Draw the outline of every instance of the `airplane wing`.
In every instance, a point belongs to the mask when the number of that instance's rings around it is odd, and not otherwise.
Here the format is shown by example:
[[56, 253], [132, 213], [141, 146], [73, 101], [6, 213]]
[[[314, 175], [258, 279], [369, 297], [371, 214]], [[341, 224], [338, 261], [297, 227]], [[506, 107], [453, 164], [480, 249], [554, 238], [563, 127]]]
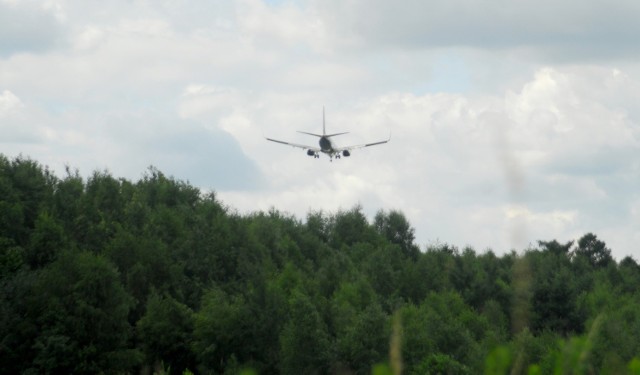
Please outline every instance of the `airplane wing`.
[[311, 150], [317, 153], [318, 153], [322, 150], [320, 148], [299, 144], [282, 141], [265, 137], [267, 140], [278, 143], [288, 145], [294, 147], [300, 148], [306, 150]]
[[390, 136], [387, 140], [374, 142], [365, 144], [349, 146], [341, 147], [336, 147], [335, 150], [337, 152], [341, 152], [347, 150], [351, 150], [361, 148], [378, 145], [387, 143], [390, 141], [391, 137]]

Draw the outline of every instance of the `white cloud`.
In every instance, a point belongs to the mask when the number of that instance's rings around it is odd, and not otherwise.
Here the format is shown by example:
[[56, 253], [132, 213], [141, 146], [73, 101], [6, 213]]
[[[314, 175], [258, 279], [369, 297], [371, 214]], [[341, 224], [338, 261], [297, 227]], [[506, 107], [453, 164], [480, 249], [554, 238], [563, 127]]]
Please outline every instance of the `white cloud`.
[[242, 103], [242, 94], [239, 90], [221, 87], [215, 87], [204, 84], [190, 84], [183, 90], [179, 106], [179, 112], [182, 117], [196, 119], [217, 119], [222, 115], [230, 112]]
[[44, 115], [40, 112], [33, 108], [28, 107], [19, 97], [9, 90], [3, 90], [0, 96], [0, 143], [7, 147], [12, 147], [12, 144], [22, 145], [27, 144], [32, 144], [38, 142], [49, 135], [48, 129], [43, 125]]
[[[584, 83], [571, 69], [559, 70], [547, 67], [539, 71], [520, 88], [514, 88], [503, 97], [467, 97], [455, 94], [435, 95], [389, 94], [362, 103], [357, 107], [328, 116], [332, 130], [350, 130], [366, 140], [391, 128], [393, 132], [392, 142], [379, 148], [356, 151], [351, 159], [340, 160], [332, 165], [308, 159], [298, 150], [255, 140], [249, 142], [265, 174], [271, 181], [271, 191], [263, 191], [251, 197], [230, 193], [222, 196], [242, 209], [277, 207], [302, 215], [309, 210], [343, 208], [366, 202], [375, 205], [368, 211], [371, 215], [379, 208], [393, 207], [404, 210], [417, 228], [418, 238], [423, 244], [435, 239], [460, 245], [470, 245], [502, 251], [524, 247], [538, 240], [567, 240], [590, 231], [623, 225], [629, 214], [610, 205], [623, 205], [633, 199], [633, 188], [640, 181], [636, 170], [640, 159], [638, 151], [637, 124], [624, 118], [617, 107], [607, 107], [595, 102]], [[236, 134], [242, 144], [258, 128], [250, 107], [241, 131]], [[274, 119], [261, 119], [267, 128], [285, 138], [287, 133], [270, 124]], [[290, 110], [280, 104], [262, 103], [273, 112]], [[609, 78], [603, 69], [600, 75], [593, 76], [592, 87]], [[285, 125], [291, 132], [288, 139], [297, 142], [314, 141], [293, 135], [294, 128]], [[599, 219], [598, 215], [612, 215], [605, 206], [611, 206], [615, 213], [612, 219]], [[606, 183], [611, 178], [622, 179], [618, 186]]]
[[[616, 254], [637, 252], [637, 206], [640, 178], [640, 63], [620, 57], [634, 54], [637, 14], [636, 4], [622, 1], [607, 9], [597, 0], [581, 4], [525, 1], [511, 4], [491, 1], [480, 7], [472, 1], [432, 4], [420, 2], [288, 2], [267, 5], [257, 0], [229, 2], [145, 2], [111, 1], [100, 7], [72, 1], [58, 0], [42, 8], [31, 2], [22, 8], [25, 20], [46, 19], [39, 31], [53, 30], [37, 49], [23, 38], [17, 50], [37, 53], [0, 52], [0, 134], [5, 154], [26, 153], [61, 172], [66, 163], [86, 174], [97, 168], [107, 168], [117, 175], [137, 179], [149, 164], [207, 189], [215, 188], [226, 203], [244, 212], [275, 207], [304, 217], [309, 209], [333, 211], [360, 203], [371, 218], [378, 209], [400, 209], [410, 218], [421, 245], [435, 240], [502, 252], [540, 240], [570, 240], [590, 230], [611, 245]], [[328, 132], [350, 131], [335, 140], [341, 144], [357, 144], [392, 137], [390, 144], [353, 151], [352, 156], [332, 163], [307, 157], [304, 151], [265, 141], [263, 135], [310, 145], [318, 140], [294, 131], [321, 131], [323, 104], [326, 108]], [[570, 18], [563, 15], [576, 7]]]
[[586, 3], [579, 1], [530, 0], [511, 2], [495, 0], [480, 2], [472, 0], [460, 0], [433, 2], [413, 0], [400, 3], [383, 0], [366, 1], [356, 0], [347, 2], [334, 0], [313, 2], [327, 24], [327, 29], [355, 41], [361, 46], [386, 49], [464, 46], [482, 49], [515, 49], [522, 53], [540, 57], [545, 55], [556, 60], [570, 60], [590, 58], [608, 59], [612, 57], [636, 56], [638, 43], [636, 36], [640, 30], [636, 20], [640, 12], [640, 6], [634, 0], [621, 0], [614, 3], [600, 0], [593, 0]]
[[24, 105], [20, 99], [14, 94], [8, 90], [4, 90], [0, 96], [0, 116], [6, 116], [12, 112], [24, 108]]
[[271, 7], [258, 0], [244, 0], [239, 2], [238, 13], [239, 29], [243, 34], [252, 38], [257, 42], [274, 43], [268, 47], [301, 44], [309, 45], [317, 51], [321, 51], [323, 39], [326, 32], [322, 20], [308, 8], [302, 8], [291, 4], [275, 7]]
[[31, 0], [25, 1], [13, 1], [1, 0], [0, 5], [0, 57], [22, 52], [42, 52], [50, 49], [60, 42], [65, 32], [57, 15], [56, 9], [49, 4]]

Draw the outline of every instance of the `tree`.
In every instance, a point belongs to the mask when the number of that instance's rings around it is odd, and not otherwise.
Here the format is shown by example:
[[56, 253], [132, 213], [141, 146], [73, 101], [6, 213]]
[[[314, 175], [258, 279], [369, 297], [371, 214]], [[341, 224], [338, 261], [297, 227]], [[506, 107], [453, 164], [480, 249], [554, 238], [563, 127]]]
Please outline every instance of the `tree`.
[[162, 297], [155, 293], [150, 296], [146, 306], [147, 312], [137, 323], [137, 332], [147, 358], [147, 363], [156, 366], [161, 363], [170, 367], [172, 372], [180, 374], [187, 368], [194, 368], [195, 359], [191, 350], [191, 341], [194, 322], [193, 313], [189, 308], [169, 296]]
[[16, 246], [14, 240], [12, 239], [0, 236], [0, 280], [1, 280], [19, 270], [25, 262], [25, 252], [23, 248], [19, 246]]
[[[251, 368], [262, 374], [295, 373], [370, 373], [373, 365], [384, 361], [392, 328], [392, 366], [397, 369], [402, 352], [406, 374], [439, 373], [476, 373], [488, 368], [525, 372], [551, 372], [555, 369], [622, 372], [640, 349], [639, 326], [640, 265], [629, 256], [617, 265], [605, 243], [589, 232], [576, 242], [538, 241], [538, 248], [498, 256], [489, 250], [478, 254], [471, 246], [461, 251], [449, 245], [430, 246], [423, 254], [414, 243], [414, 230], [402, 212], [380, 210], [370, 224], [360, 206], [333, 214], [311, 212], [305, 222], [275, 209], [241, 216], [217, 201], [215, 193], [207, 193], [152, 168], [136, 183], [97, 170], [84, 182], [76, 170], [59, 180], [36, 162], [23, 157], [10, 160], [0, 154], [0, 373], [142, 373], [151, 371], [178, 372], [191, 368], [202, 373], [228, 374]], [[485, 359], [497, 366], [484, 367]]]
[[302, 225], [293, 217], [282, 213], [274, 209], [265, 214], [262, 212], [252, 215], [249, 225], [249, 234], [273, 261], [277, 267], [283, 267], [287, 262], [292, 262], [301, 267], [305, 262], [299, 244], [295, 239], [297, 236], [295, 228]]
[[221, 374], [233, 358], [241, 363], [247, 362], [251, 358], [252, 348], [247, 344], [252, 342], [252, 323], [254, 318], [244, 297], [240, 295], [231, 296], [219, 289], [215, 288], [210, 290], [204, 295], [201, 309], [195, 315], [194, 340], [193, 349], [200, 363], [200, 370], [204, 373], [214, 371]]
[[329, 221], [330, 243], [334, 248], [339, 249], [343, 245], [350, 246], [360, 242], [377, 243], [376, 234], [373, 229], [368, 223], [366, 218], [362, 211], [362, 207], [358, 205], [346, 212], [341, 211], [335, 214]]
[[555, 240], [549, 241], [538, 241], [539, 245], [543, 251], [548, 251], [555, 254], [569, 256], [570, 250], [573, 245], [574, 241], [569, 241], [565, 244], [561, 244]]
[[281, 374], [321, 374], [327, 372], [332, 355], [330, 343], [326, 327], [320, 316], [308, 297], [299, 290], [295, 290], [289, 303], [291, 316], [281, 332], [280, 339]]
[[53, 207], [51, 213], [61, 224], [64, 229], [66, 236], [75, 241], [79, 241], [84, 236], [84, 232], [87, 231], [85, 213], [83, 210], [84, 194], [84, 183], [77, 169], [72, 173], [69, 167], [66, 167], [66, 176], [56, 184], [53, 196]]
[[29, 318], [37, 322], [39, 334], [34, 343], [35, 355], [32, 366], [36, 371], [46, 373], [97, 373], [105, 369], [111, 369], [115, 371], [129, 371], [140, 362], [140, 355], [134, 350], [128, 348], [128, 341], [131, 336], [132, 330], [127, 320], [132, 301], [120, 283], [116, 268], [104, 258], [87, 253], [73, 253], [67, 252], [60, 255], [58, 259], [45, 269], [35, 286], [33, 295], [30, 301]]
[[321, 240], [326, 243], [328, 240], [328, 232], [327, 234], [328, 226], [328, 219], [322, 211], [312, 211], [307, 214], [307, 218], [306, 227], [309, 232]]
[[356, 269], [356, 267], [348, 256], [343, 252], [332, 250], [325, 256], [324, 256], [319, 267], [315, 272], [315, 282], [321, 294], [328, 297], [332, 296], [345, 280], [352, 280], [360, 274]]
[[485, 318], [477, 314], [466, 304], [458, 293], [452, 292], [441, 293], [431, 293], [420, 306], [408, 305], [402, 307], [400, 311], [403, 325], [403, 343], [402, 348], [404, 361], [407, 369], [407, 373], [418, 373], [423, 370], [435, 371], [442, 366], [448, 366], [444, 373], [464, 368], [464, 372], [476, 373], [481, 371], [484, 359], [490, 349], [482, 347], [482, 339], [489, 333], [489, 327]]
[[19, 156], [10, 163], [4, 156], [0, 162], [0, 211], [0, 236], [3, 229], [7, 231], [4, 236], [13, 239], [18, 246], [26, 247], [30, 232], [34, 227], [41, 208], [50, 206], [56, 178], [48, 169], [41, 166], [35, 161]]
[[632, 257], [626, 256], [620, 263], [618, 268], [622, 279], [622, 288], [623, 292], [632, 294], [640, 291], [640, 267]]
[[367, 280], [362, 277], [353, 282], [343, 281], [330, 299], [330, 330], [334, 335], [339, 336], [343, 334], [352, 326], [357, 318], [357, 315], [369, 306], [375, 305], [380, 306], [375, 294]]
[[430, 292], [437, 292], [452, 288], [451, 282], [456, 265], [457, 249], [451, 247], [447, 245], [429, 247], [426, 252], [419, 254], [417, 261], [406, 264], [401, 275], [402, 283], [402, 296], [418, 306]]
[[600, 373], [623, 373], [627, 363], [640, 353], [640, 339], [637, 334], [640, 329], [640, 304], [637, 297], [623, 296], [614, 297], [613, 305], [593, 321], [591, 329], [595, 331], [591, 338], [593, 350], [590, 360], [594, 367], [601, 369]]
[[24, 267], [16, 270], [0, 279], [0, 372], [8, 374], [23, 373], [33, 361], [35, 356], [34, 343], [40, 333], [37, 321], [38, 315], [33, 304], [34, 286], [38, 279], [39, 271], [33, 271]]
[[99, 254], [114, 236], [124, 217], [124, 203], [123, 198], [120, 193], [121, 182], [116, 179], [106, 171], [101, 172], [95, 171], [88, 180], [85, 187], [86, 192], [83, 196], [83, 214], [81, 217], [79, 225], [83, 226], [83, 231], [79, 240], [83, 248], [90, 250]]
[[122, 284], [130, 295], [134, 297], [131, 317], [133, 322], [137, 321], [142, 315], [149, 296], [153, 290], [160, 293], [168, 293], [175, 292], [178, 288], [178, 281], [180, 277], [180, 265], [172, 262], [167, 246], [157, 238], [145, 234], [136, 236], [120, 228], [105, 247], [104, 254], [120, 270], [119, 274]]
[[284, 285], [289, 286], [286, 279], [283, 283], [273, 279], [269, 279], [247, 287], [250, 291], [247, 297], [249, 313], [252, 317], [250, 327], [252, 340], [245, 346], [251, 346], [252, 367], [261, 374], [278, 374], [280, 369], [280, 335], [284, 326], [288, 319], [290, 309], [288, 303], [292, 290], [284, 290]]
[[562, 334], [579, 333], [583, 331], [583, 319], [577, 305], [578, 292], [577, 281], [568, 259], [565, 255], [549, 252], [530, 252], [526, 255], [529, 260], [533, 273], [533, 278], [531, 286], [533, 295], [531, 303], [532, 313], [532, 320], [531, 324], [533, 332], [537, 334], [545, 330], [551, 330]]
[[35, 227], [30, 237], [30, 242], [26, 254], [27, 263], [33, 268], [40, 268], [53, 261], [56, 257], [66, 246], [66, 240], [64, 236], [64, 232], [62, 226], [50, 215], [45, 212], [41, 212], [38, 217], [35, 223]]
[[388, 338], [389, 334], [386, 328], [388, 318], [382, 310], [378, 302], [374, 301], [363, 310], [355, 313], [349, 324], [338, 334], [336, 345], [338, 352], [337, 359], [344, 364], [356, 374], [370, 374], [374, 364], [382, 362], [386, 357], [388, 349]]
[[0, 155], [0, 236], [5, 237], [7, 241], [16, 245], [20, 234], [24, 231], [24, 208], [20, 200], [20, 192], [15, 189], [11, 176], [11, 163], [4, 156]]
[[401, 275], [406, 261], [401, 255], [401, 250], [398, 245], [386, 245], [388, 246], [376, 248], [364, 263], [363, 270], [368, 277], [368, 281], [381, 299], [385, 311], [390, 312], [396, 309], [399, 295]]
[[597, 236], [591, 233], [587, 233], [578, 240], [578, 246], [574, 251], [574, 255], [577, 257], [583, 257], [587, 259], [592, 266], [598, 268], [605, 267], [610, 264], [613, 260], [611, 256], [611, 250], [607, 248], [605, 243], [597, 239]]
[[154, 166], [149, 167], [142, 180], [137, 183], [137, 187], [142, 193], [145, 203], [153, 208], [163, 205], [169, 207], [173, 207], [184, 206], [193, 208], [200, 200], [200, 190], [183, 181], [179, 181], [171, 177], [167, 177]]
[[405, 216], [400, 212], [396, 210], [391, 210], [388, 214], [381, 210], [376, 215], [374, 219], [374, 226], [377, 232], [386, 238], [391, 243], [399, 245], [404, 255], [414, 260], [416, 260], [419, 253], [418, 247], [414, 244], [415, 236], [414, 234], [415, 230], [411, 226]]

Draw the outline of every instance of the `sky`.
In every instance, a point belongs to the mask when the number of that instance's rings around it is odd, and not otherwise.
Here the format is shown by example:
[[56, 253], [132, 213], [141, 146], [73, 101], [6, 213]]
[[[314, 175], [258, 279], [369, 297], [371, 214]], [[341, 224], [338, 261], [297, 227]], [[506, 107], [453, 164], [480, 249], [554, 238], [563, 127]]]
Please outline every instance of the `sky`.
[[[633, 0], [484, 0], [408, 0], [401, 2], [382, 0], [139, 0], [0, 0], [0, 153], [11, 158], [22, 155], [36, 160], [64, 178], [66, 165], [88, 178], [95, 170], [136, 181], [151, 167], [207, 191], [214, 191], [227, 207], [242, 214], [274, 208], [303, 220], [310, 211], [330, 214], [360, 206], [370, 220], [380, 210], [401, 210], [415, 229], [416, 243], [423, 248], [443, 243], [501, 254], [536, 246], [538, 240], [567, 242], [591, 231], [607, 244], [617, 260], [629, 255], [640, 260], [640, 21], [640, 2]], [[392, 137], [388, 144], [353, 151], [351, 157], [330, 162], [326, 155], [314, 160], [299, 149], [265, 141], [264, 136], [312, 145], [318, 140], [295, 131], [321, 132], [324, 105], [328, 132], [351, 132], [334, 139], [340, 145], [360, 144]]]

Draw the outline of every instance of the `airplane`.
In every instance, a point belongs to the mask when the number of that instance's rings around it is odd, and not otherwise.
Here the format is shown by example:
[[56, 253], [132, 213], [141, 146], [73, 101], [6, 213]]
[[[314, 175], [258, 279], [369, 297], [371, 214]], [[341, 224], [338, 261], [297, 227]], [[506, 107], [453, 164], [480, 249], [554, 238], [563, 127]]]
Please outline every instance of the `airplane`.
[[287, 142], [266, 137], [265, 138], [270, 141], [287, 145], [307, 150], [307, 155], [318, 159], [321, 152], [328, 155], [331, 161], [335, 158], [340, 160], [341, 156], [348, 157], [351, 155], [350, 150], [377, 145], [384, 144], [390, 141], [391, 136], [386, 140], [363, 144], [344, 147], [336, 147], [330, 138], [332, 137], [349, 133], [347, 132], [337, 133], [333, 134], [326, 134], [325, 117], [325, 112], [323, 106], [323, 131], [322, 135], [300, 131], [297, 132], [300, 133], [319, 137], [319, 147], [316, 147], [293, 143]]

